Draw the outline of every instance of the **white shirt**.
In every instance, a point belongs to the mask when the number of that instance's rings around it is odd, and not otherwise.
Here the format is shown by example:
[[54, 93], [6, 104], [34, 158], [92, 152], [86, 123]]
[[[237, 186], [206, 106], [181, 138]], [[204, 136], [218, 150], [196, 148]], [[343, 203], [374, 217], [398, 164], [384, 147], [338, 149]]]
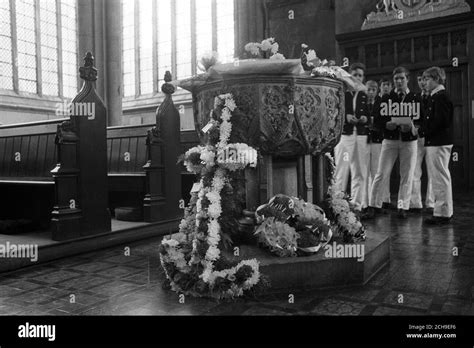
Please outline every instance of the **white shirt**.
[[353, 95], [353, 109], [354, 115], [355, 117], [356, 109], [356, 104], [358, 93], [358, 91], [356, 91]]
[[430, 95], [432, 96], [436, 93], [440, 91], [445, 90], [445, 87], [441, 84], [439, 85], [434, 89], [431, 91]]
[[395, 90], [396, 94], [399, 94], [401, 92], [405, 94], [406, 95], [410, 93], [410, 91], [408, 87], [407, 87], [405, 91]]

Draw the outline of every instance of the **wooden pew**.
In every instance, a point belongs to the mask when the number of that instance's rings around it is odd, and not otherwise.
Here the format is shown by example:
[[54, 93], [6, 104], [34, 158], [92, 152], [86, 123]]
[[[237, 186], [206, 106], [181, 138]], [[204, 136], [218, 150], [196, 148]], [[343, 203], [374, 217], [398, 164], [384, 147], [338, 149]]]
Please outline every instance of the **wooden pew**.
[[[142, 166], [146, 163], [147, 153], [146, 140], [147, 130], [154, 125], [141, 125], [137, 126], [126, 126], [108, 127], [107, 132], [108, 175], [109, 201], [109, 206], [114, 216], [116, 207], [141, 207], [143, 200], [146, 190], [146, 174]], [[141, 220], [143, 220], [143, 211], [141, 211]]]
[[[110, 209], [129, 204], [143, 207], [144, 219], [149, 222], [173, 219], [181, 216], [182, 212], [178, 205], [180, 198], [189, 199], [189, 190], [196, 177], [185, 172], [184, 167], [176, 164], [177, 156], [198, 143], [196, 131], [179, 132], [179, 115], [172, 102], [171, 95], [174, 91], [174, 87], [168, 83], [172, 78], [168, 75], [162, 91], [166, 94], [165, 100], [157, 110], [157, 124], [131, 126], [107, 127], [107, 144], [106, 144], [109, 202]], [[78, 137], [69, 118], [55, 120], [0, 126], [0, 186], [2, 193], [0, 200], [0, 218], [26, 218], [34, 220], [43, 228], [49, 225], [52, 209], [53, 215], [60, 216], [65, 211], [71, 217], [78, 216], [79, 212], [68, 206], [69, 196], [76, 194], [80, 168], [77, 159]], [[62, 164], [58, 157], [58, 153], [63, 153]], [[63, 202], [58, 203], [58, 196], [63, 197]], [[55, 181], [61, 184], [59, 192]]]
[[44, 121], [19, 124], [4, 125], [0, 126], [0, 183], [5, 184], [21, 184], [25, 183], [41, 185], [52, 185], [54, 182], [50, 172], [57, 162], [57, 155], [55, 141], [57, 126], [62, 122], [68, 119], [59, 119]]
[[[55, 141], [57, 126], [66, 119], [53, 120], [0, 126], [0, 218], [18, 219], [23, 218], [30, 220], [33, 228], [44, 228], [49, 225], [50, 215], [54, 202], [54, 180], [50, 172], [55, 166], [57, 162], [57, 154]], [[36, 199], [41, 196], [41, 200]]]
[[[45, 121], [0, 126], [0, 190], [2, 194], [0, 198], [0, 218], [17, 218], [26, 217], [35, 221], [42, 228], [48, 225], [53, 204], [54, 188], [54, 181], [50, 171], [57, 165], [57, 152], [54, 144], [57, 126], [67, 119], [58, 119]], [[109, 206], [112, 211], [117, 207], [124, 206], [142, 206], [146, 188], [146, 174], [143, 168], [147, 160], [147, 131], [152, 128], [155, 124], [144, 124], [146, 125], [107, 127], [107, 134], [108, 176]], [[181, 132], [180, 153], [183, 153], [200, 142], [194, 129]], [[182, 198], [187, 202], [189, 198], [189, 191], [192, 185], [196, 180], [196, 176], [187, 172], [183, 166], [181, 170], [181, 183]], [[19, 161], [14, 161], [16, 153], [20, 154]]]

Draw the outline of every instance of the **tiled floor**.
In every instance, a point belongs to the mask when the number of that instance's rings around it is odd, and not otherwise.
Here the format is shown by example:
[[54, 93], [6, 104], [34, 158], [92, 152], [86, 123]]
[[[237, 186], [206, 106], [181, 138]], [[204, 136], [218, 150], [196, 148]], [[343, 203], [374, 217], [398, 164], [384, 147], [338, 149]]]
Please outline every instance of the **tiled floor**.
[[[454, 223], [450, 226], [430, 227], [422, 225], [422, 215], [410, 214], [406, 221], [397, 220], [394, 212], [380, 217], [375, 221], [367, 224], [372, 229], [390, 232], [391, 238], [391, 262], [365, 286], [347, 289], [299, 292], [293, 291], [295, 303], [288, 303], [288, 293], [270, 294], [260, 297], [220, 303], [213, 300], [188, 298], [183, 305], [174, 292], [162, 289], [163, 274], [160, 267], [157, 249], [159, 239], [142, 241], [129, 246], [132, 255], [124, 256], [124, 246], [86, 254], [32, 267], [0, 276], [0, 314], [5, 315], [168, 315], [294, 315], [422, 315], [449, 314], [474, 315], [472, 300], [474, 291], [474, 196], [465, 194], [456, 196]], [[458, 256], [453, 256], [454, 247], [458, 248]]]

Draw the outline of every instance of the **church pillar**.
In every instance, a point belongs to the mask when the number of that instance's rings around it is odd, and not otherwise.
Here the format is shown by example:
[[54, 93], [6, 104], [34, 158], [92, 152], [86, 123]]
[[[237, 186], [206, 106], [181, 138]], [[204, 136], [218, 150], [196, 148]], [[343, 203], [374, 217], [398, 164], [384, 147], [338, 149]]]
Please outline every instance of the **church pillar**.
[[103, 0], [82, 0], [78, 2], [78, 30], [79, 36], [78, 51], [79, 61], [84, 56], [86, 52], [92, 52], [95, 58], [96, 66], [98, 70], [98, 79], [96, 83], [96, 90], [98, 95], [105, 101], [104, 87], [105, 81], [104, 57], [102, 21], [103, 15]]
[[236, 35], [234, 40], [235, 44], [235, 56], [243, 59], [244, 47], [247, 42], [261, 42], [265, 37], [265, 28], [266, 24], [265, 21], [264, 8], [263, 4], [264, 0], [234, 0], [234, 7], [235, 31]]
[[122, 11], [121, 2], [116, 0], [105, 0], [105, 7], [106, 19], [105, 17], [106, 43], [107, 82], [106, 89], [106, 96], [108, 112], [108, 126], [115, 126], [122, 125], [122, 19]]
[[121, 125], [122, 113], [122, 93], [121, 89], [122, 83], [122, 43], [121, 10], [121, 2], [112, 0], [82, 0], [78, 2], [78, 29], [79, 35], [78, 52], [78, 56], [81, 57], [88, 51], [93, 52], [98, 72], [98, 79], [96, 83], [96, 91], [106, 105], [108, 113], [108, 125]]

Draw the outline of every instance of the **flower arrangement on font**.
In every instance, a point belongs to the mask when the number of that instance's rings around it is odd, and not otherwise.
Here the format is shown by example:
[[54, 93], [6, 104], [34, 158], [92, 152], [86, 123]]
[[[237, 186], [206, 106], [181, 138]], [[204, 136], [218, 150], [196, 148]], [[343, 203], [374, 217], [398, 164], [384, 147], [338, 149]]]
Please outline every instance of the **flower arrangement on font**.
[[345, 70], [341, 66], [337, 66], [334, 60], [319, 59], [314, 49], [310, 49], [307, 44], [301, 44], [302, 49], [300, 59], [304, 71], [312, 77], [325, 77], [342, 80], [350, 89], [357, 91], [366, 91], [365, 85], [354, 78]]
[[[248, 166], [257, 166], [257, 151], [246, 144], [228, 144], [232, 128], [230, 120], [236, 105], [231, 94], [222, 94], [215, 98], [213, 115], [220, 115], [217, 120], [212, 118], [207, 128], [207, 132], [218, 132], [218, 138], [210, 136], [207, 145], [194, 147], [186, 152], [183, 158], [184, 164], [188, 171], [200, 175], [199, 190], [193, 194], [179, 227], [179, 233], [163, 240], [160, 249], [160, 258], [162, 266], [173, 290], [179, 292], [196, 296], [207, 296], [219, 298], [232, 298], [241, 296], [260, 281], [259, 263], [256, 259], [240, 261], [237, 265], [233, 265], [222, 257], [221, 251], [223, 247], [225, 234], [221, 227], [225, 214], [222, 200], [223, 192], [230, 183], [233, 172], [241, 170]], [[245, 155], [241, 156], [242, 151]]]
[[198, 69], [202, 71], [202, 72], [206, 72], [213, 66], [219, 63], [219, 56], [217, 52], [215, 51], [208, 51], [203, 54], [203, 55], [199, 60], [197, 64]]
[[282, 53], [278, 53], [279, 48], [279, 44], [275, 40], [275, 39], [271, 37], [263, 40], [261, 43], [255, 42], [251, 42], [246, 44], [244, 48], [246, 52], [250, 53], [250, 56], [255, 57], [268, 58], [274, 60], [281, 60], [286, 59]]
[[310, 49], [309, 46], [303, 43], [301, 46], [302, 47], [301, 58], [301, 63], [305, 71], [311, 71], [311, 76], [316, 76], [336, 78], [338, 68], [334, 60], [329, 60], [329, 61], [325, 59], [321, 60], [317, 55], [314, 49]]

